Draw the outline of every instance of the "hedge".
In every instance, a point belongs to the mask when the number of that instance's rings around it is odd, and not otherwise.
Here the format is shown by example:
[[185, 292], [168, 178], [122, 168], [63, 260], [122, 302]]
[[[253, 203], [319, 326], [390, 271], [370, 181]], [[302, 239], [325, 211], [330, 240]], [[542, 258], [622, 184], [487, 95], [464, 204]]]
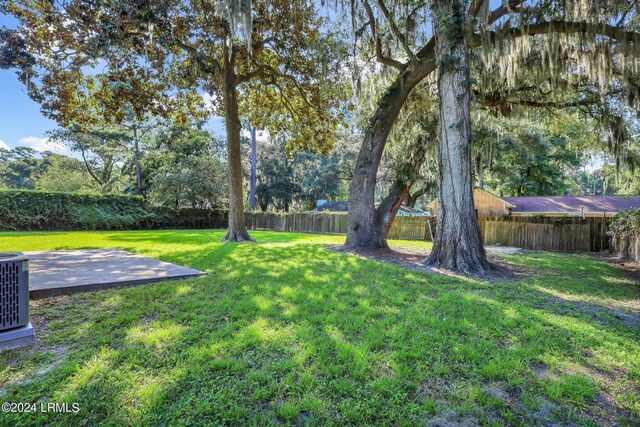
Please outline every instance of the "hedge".
[[612, 235], [625, 236], [640, 233], [640, 209], [636, 209], [634, 210], [624, 210], [618, 213], [613, 216], [609, 228]]
[[146, 207], [144, 200], [140, 197], [116, 195], [101, 195], [20, 190], [1, 190], [0, 195], [0, 229], [7, 231], [64, 230], [112, 230], [153, 228], [167, 220], [162, 214]]

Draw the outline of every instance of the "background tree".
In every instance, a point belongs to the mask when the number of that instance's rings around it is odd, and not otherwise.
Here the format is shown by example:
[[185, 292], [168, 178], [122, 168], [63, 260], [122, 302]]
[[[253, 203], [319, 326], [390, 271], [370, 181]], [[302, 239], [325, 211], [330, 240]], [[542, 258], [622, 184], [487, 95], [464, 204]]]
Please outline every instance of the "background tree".
[[127, 160], [130, 155], [129, 147], [127, 143], [128, 136], [126, 130], [116, 125], [95, 125], [86, 129], [76, 125], [72, 125], [65, 129], [58, 129], [48, 133], [51, 140], [63, 142], [71, 151], [78, 153], [89, 176], [95, 183], [101, 193], [120, 192], [126, 184], [123, 181], [121, 167]]
[[153, 119], [146, 116], [142, 119], [136, 118], [129, 104], [125, 104], [122, 109], [125, 113], [117, 125], [101, 122], [84, 126], [73, 124], [64, 129], [58, 129], [48, 133], [53, 140], [65, 143], [71, 150], [79, 152], [87, 170], [91, 176], [105, 192], [111, 191], [111, 187], [117, 183], [118, 175], [114, 174], [116, 163], [125, 163], [123, 169], [131, 169], [134, 179], [133, 192], [144, 197], [145, 193], [142, 163], [145, 152], [145, 144], [163, 124], [162, 120]]
[[135, 178], [135, 190], [138, 195], [146, 197], [146, 193], [143, 185], [144, 177], [142, 165], [142, 158], [144, 154], [144, 148], [145, 141], [153, 137], [154, 132], [162, 125], [161, 121], [153, 119], [146, 115], [143, 119], [138, 119], [128, 103], [124, 105], [125, 115], [118, 125], [124, 138], [116, 139], [114, 141], [121, 141], [123, 146], [129, 153], [129, 159], [133, 169]]
[[533, 121], [528, 111], [515, 111], [507, 118], [500, 116], [494, 117], [485, 110], [475, 111], [472, 153], [476, 185], [503, 196], [563, 195], [571, 193], [584, 194], [573, 185], [574, 179], [570, 178], [579, 171], [581, 166], [587, 164], [591, 154], [602, 150], [596, 146], [596, 140], [591, 133], [590, 127], [574, 113], [561, 110], [552, 112], [537, 110]]
[[35, 185], [38, 175], [44, 172], [46, 168], [46, 163], [42, 155], [30, 147], [22, 146], [18, 146], [9, 151], [0, 148], [0, 186], [5, 188], [24, 189], [35, 189]]
[[302, 190], [297, 181], [292, 160], [287, 157], [287, 152], [285, 146], [285, 142], [281, 140], [275, 140], [268, 144], [263, 144], [260, 151], [260, 155], [258, 159], [258, 168], [256, 192], [256, 196], [262, 211], [266, 211], [271, 204], [276, 210], [288, 212], [292, 204], [300, 195]]
[[45, 160], [46, 168], [35, 176], [35, 189], [43, 191], [66, 192], [86, 192], [91, 193], [99, 191], [98, 186], [90, 177], [82, 162], [76, 159], [66, 156], [54, 154], [50, 154]]
[[326, 154], [307, 152], [297, 154], [294, 163], [303, 193], [301, 197], [306, 204], [306, 209], [311, 210], [315, 209], [317, 200], [341, 201], [347, 198], [349, 185], [352, 178], [353, 169], [359, 146], [359, 135], [351, 133], [347, 128], [338, 131], [336, 146], [332, 151]]
[[187, 207], [195, 208], [221, 210], [227, 202], [227, 169], [224, 160], [224, 142], [216, 138], [209, 132], [190, 125], [167, 125], [160, 130], [148, 144], [148, 152], [143, 161], [144, 169], [151, 171], [147, 178], [146, 187], [149, 188], [148, 197], [152, 203], [176, 210]]

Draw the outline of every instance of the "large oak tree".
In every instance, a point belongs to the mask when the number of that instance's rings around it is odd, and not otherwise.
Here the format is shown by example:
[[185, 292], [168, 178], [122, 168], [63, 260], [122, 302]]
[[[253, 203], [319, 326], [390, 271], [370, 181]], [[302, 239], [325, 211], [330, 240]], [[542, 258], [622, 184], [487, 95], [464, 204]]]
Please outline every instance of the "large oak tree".
[[[490, 0], [462, 2], [454, 20], [446, 19], [445, 29], [453, 23], [462, 31], [457, 48], [452, 51], [451, 40], [438, 44], [440, 21], [429, 19], [431, 7], [441, 7], [438, 2], [392, 2], [363, 0], [351, 3], [355, 35], [364, 56], [373, 56], [385, 70], [388, 83], [380, 89], [377, 104], [370, 116], [354, 172], [349, 201], [349, 225], [346, 245], [365, 247], [386, 247], [383, 204], [376, 208], [374, 198], [378, 170], [385, 146], [399, 114], [413, 89], [451, 60], [462, 63], [462, 69], [467, 68], [468, 81], [460, 82], [460, 75], [439, 74], [441, 100], [449, 104], [471, 95], [474, 78], [478, 83], [474, 95], [480, 100], [497, 107], [507, 107], [512, 101], [533, 106], [561, 106], [568, 92], [576, 92], [575, 81], [584, 81], [598, 92], [607, 91], [613, 86], [624, 87], [632, 106], [637, 109], [637, 47], [640, 36], [636, 30], [638, 6], [636, 1], [571, 0], [533, 1], [505, 0], [492, 9]], [[441, 174], [455, 172], [455, 176], [443, 177], [438, 197], [444, 212], [457, 212], [453, 218], [443, 218], [450, 226], [440, 227], [431, 262], [454, 270], [483, 273], [488, 268], [475, 222], [472, 195], [472, 164], [465, 141], [471, 135], [469, 124], [450, 120], [448, 125], [441, 123], [440, 153]], [[467, 122], [467, 106], [443, 105], [439, 114]], [[570, 104], [581, 102], [578, 94]], [[442, 9], [432, 16], [443, 16]], [[457, 112], [448, 110], [455, 107], [461, 109]], [[464, 51], [472, 52], [470, 59]], [[463, 82], [466, 90], [459, 90]], [[454, 225], [463, 220], [464, 225]]]
[[11, 0], [2, 4], [2, 11], [12, 14], [20, 23], [16, 30], [4, 29], [0, 35], [2, 66], [18, 68], [19, 77], [26, 84], [31, 96], [42, 104], [43, 111], [64, 126], [95, 121], [119, 122], [123, 120], [122, 105], [128, 105], [140, 120], [146, 115], [165, 116], [171, 115], [179, 121], [202, 112], [202, 92], [209, 93], [214, 113], [225, 116], [229, 177], [229, 225], [226, 241], [252, 241], [244, 224], [244, 198], [240, 152], [241, 98], [252, 93], [264, 103], [253, 106], [255, 116], [261, 116], [266, 127], [271, 129], [269, 117], [273, 117], [273, 132], [288, 132], [294, 146], [297, 142], [306, 148], [330, 145], [337, 120], [332, 114], [339, 92], [328, 90], [338, 84], [337, 69], [328, 62], [327, 39], [332, 36], [321, 28], [322, 22], [317, 16], [312, 3], [304, 1], [194, 0], [143, 0], [86, 2], [82, 1]]

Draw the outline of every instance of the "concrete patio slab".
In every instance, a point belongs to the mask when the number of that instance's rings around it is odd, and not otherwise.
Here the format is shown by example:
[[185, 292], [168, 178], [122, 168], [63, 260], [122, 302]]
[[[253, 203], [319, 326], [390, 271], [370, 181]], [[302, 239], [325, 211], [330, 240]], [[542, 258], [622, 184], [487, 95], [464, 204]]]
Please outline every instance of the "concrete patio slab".
[[74, 250], [27, 252], [30, 264], [30, 298], [39, 298], [125, 286], [130, 286], [156, 282], [164, 280], [173, 280], [201, 276], [204, 272], [132, 253], [114, 249], [92, 249], [90, 250]]

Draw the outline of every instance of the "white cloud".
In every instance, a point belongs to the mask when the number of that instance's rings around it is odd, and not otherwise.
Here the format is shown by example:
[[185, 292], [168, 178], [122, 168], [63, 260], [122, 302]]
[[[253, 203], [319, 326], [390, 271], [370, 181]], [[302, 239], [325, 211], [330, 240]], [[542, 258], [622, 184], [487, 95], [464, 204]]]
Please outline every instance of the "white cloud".
[[203, 93], [202, 96], [205, 108], [213, 111], [218, 104], [219, 102], [215, 94]]
[[0, 149], [10, 150], [10, 148], [4, 141], [0, 140]]
[[60, 154], [67, 154], [67, 148], [62, 143], [54, 142], [46, 138], [37, 137], [33, 136], [29, 136], [19, 140], [19, 145], [24, 145], [30, 147], [39, 152], [49, 151]]

